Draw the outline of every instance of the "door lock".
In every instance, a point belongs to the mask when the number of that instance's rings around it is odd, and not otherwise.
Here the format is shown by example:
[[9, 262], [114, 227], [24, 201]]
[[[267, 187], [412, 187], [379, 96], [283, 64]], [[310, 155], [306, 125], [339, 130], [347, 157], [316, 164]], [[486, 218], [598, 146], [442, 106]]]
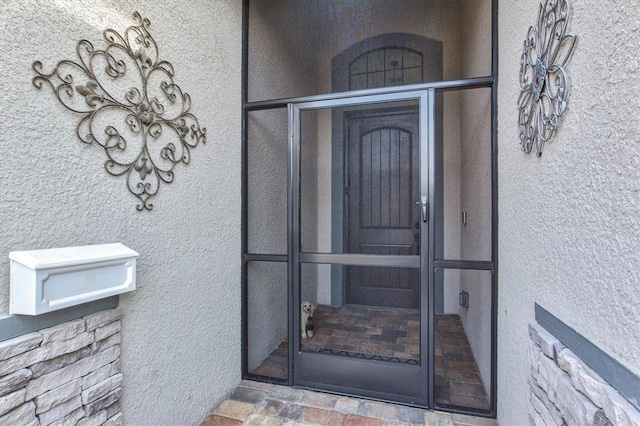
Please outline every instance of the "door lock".
[[416, 201], [416, 205], [420, 206], [421, 208], [421, 215], [423, 223], [428, 221], [428, 211], [427, 207], [428, 207], [427, 197], [425, 196], [421, 196], [421, 201]]

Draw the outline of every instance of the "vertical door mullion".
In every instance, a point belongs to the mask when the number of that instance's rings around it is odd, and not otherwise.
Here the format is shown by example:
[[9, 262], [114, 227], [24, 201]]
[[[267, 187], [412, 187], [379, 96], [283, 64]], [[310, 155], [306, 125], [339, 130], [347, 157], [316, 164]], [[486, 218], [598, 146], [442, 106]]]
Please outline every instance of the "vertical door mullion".
[[434, 312], [435, 306], [434, 283], [435, 273], [434, 269], [435, 239], [435, 157], [435, 90], [431, 89], [420, 98], [420, 196], [428, 199], [427, 222], [423, 220], [421, 228], [421, 302], [420, 306], [421, 324], [421, 365], [426, 366], [425, 388], [423, 392], [427, 397], [427, 405], [432, 409], [434, 405], [434, 375], [435, 319]]
[[288, 104], [288, 195], [288, 285], [288, 348], [289, 360], [288, 383], [291, 387], [295, 381], [294, 377], [296, 373], [295, 368], [296, 350], [299, 346], [299, 322], [294, 320], [298, 314], [299, 288], [300, 266], [299, 262], [300, 242], [300, 109], [292, 104]]
[[431, 89], [428, 93], [428, 135], [429, 157], [428, 170], [429, 168], [429, 185], [430, 215], [433, 219], [429, 221], [429, 239], [428, 296], [429, 302], [428, 306], [429, 346], [428, 356], [429, 356], [428, 370], [429, 380], [429, 407], [434, 408], [435, 342], [435, 278], [436, 228], [436, 185], [442, 185], [442, 182], [436, 182], [437, 173], [436, 161], [443, 161], [436, 156], [436, 111], [436, 89]]

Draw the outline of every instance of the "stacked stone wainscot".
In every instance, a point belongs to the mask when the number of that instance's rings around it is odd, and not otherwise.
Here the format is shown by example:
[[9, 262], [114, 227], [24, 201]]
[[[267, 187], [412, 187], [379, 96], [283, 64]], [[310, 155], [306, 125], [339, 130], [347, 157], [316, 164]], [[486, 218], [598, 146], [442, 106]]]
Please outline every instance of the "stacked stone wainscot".
[[101, 312], [8, 340], [0, 342], [0, 425], [56, 426], [61, 425], [91, 426], [95, 425], [118, 426], [123, 424], [123, 417], [118, 402], [122, 394], [123, 377], [119, 366], [122, 310], [114, 309]]
[[539, 324], [535, 323], [529, 325], [531, 372], [529, 379], [530, 394], [529, 415], [530, 424], [537, 426], [571, 426], [575, 425], [582, 426], [592, 425], [605, 426], [609, 425], [640, 426], [640, 412], [601, 377], [587, 366], [569, 349], [564, 347], [560, 341]]

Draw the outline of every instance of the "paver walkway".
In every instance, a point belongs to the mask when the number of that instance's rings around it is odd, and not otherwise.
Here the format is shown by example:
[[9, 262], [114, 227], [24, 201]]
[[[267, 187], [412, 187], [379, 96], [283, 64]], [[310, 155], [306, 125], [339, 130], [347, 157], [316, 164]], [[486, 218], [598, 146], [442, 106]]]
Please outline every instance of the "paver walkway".
[[225, 426], [248, 425], [283, 426], [303, 425], [362, 426], [426, 425], [449, 426], [467, 425], [488, 426], [497, 426], [496, 420], [431, 411], [399, 405], [334, 395], [282, 386], [244, 380], [228, 399], [222, 402], [211, 415], [202, 422], [201, 426]]

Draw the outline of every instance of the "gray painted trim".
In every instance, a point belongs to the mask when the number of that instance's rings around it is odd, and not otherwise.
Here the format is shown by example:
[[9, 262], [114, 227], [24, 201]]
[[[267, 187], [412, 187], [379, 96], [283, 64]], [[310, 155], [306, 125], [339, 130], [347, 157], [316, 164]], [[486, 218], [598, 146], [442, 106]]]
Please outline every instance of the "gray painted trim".
[[453, 269], [461, 269], [484, 270], [488, 270], [493, 272], [494, 268], [493, 262], [489, 261], [475, 261], [453, 260], [434, 260], [434, 268]]
[[6, 340], [66, 322], [102, 311], [117, 308], [119, 303], [119, 296], [116, 295], [111, 297], [60, 310], [36, 316], [18, 315], [8, 315], [0, 316], [0, 341]]
[[361, 266], [389, 267], [412, 268], [420, 268], [420, 255], [382, 255], [360, 254], [335, 254], [313, 253], [300, 253], [300, 261], [306, 263], [316, 263]]
[[492, 87], [494, 82], [493, 77], [477, 77], [459, 80], [446, 81], [400, 86], [395, 86], [354, 91], [307, 96], [303, 97], [285, 98], [273, 100], [251, 102], [245, 103], [245, 110], [252, 111], [264, 109], [281, 108], [290, 103], [322, 102], [328, 100], [347, 99], [357, 97], [371, 96], [411, 92], [424, 91], [432, 89], [441, 90], [449, 90], [468, 89], [486, 87]]
[[536, 303], [535, 308], [535, 320], [563, 343], [568, 348], [573, 352], [590, 368], [596, 372], [636, 408], [640, 409], [640, 378], [620, 363], [591, 342]]
[[288, 262], [288, 254], [260, 254], [248, 253], [243, 255], [243, 262], [255, 261], [278, 262]]

